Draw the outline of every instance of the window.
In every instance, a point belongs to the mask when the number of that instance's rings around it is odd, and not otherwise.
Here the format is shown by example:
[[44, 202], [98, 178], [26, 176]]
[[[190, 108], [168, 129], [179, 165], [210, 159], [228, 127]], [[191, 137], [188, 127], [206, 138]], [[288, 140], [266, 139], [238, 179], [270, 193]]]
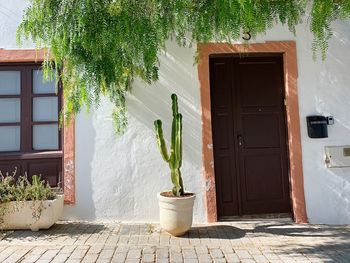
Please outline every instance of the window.
[[38, 64], [6, 64], [0, 66], [0, 170], [2, 173], [11, 172], [17, 167], [17, 175], [22, 175], [26, 173], [30, 178], [33, 174], [39, 174], [53, 186], [57, 185], [60, 180], [62, 171], [62, 146], [61, 132], [59, 128], [59, 114], [61, 106], [61, 98], [60, 89], [55, 85], [57, 81], [43, 81], [43, 73]]

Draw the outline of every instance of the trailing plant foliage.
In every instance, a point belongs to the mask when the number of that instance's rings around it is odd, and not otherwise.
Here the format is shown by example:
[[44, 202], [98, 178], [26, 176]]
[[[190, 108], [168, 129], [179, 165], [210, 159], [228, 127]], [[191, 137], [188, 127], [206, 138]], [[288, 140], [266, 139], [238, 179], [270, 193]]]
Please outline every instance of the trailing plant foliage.
[[35, 175], [32, 176], [31, 183], [26, 176], [19, 176], [17, 180], [15, 179], [16, 169], [12, 176], [4, 176], [0, 171], [0, 204], [13, 201], [29, 201], [48, 200], [52, 200], [56, 198], [56, 193], [46, 182], [41, 180], [39, 176]]
[[314, 38], [313, 47], [314, 55], [318, 50], [322, 52], [321, 53], [324, 60], [326, 56], [326, 52], [328, 48], [328, 42], [333, 34], [331, 24], [334, 20], [339, 19], [348, 19], [350, 16], [350, 0], [314, 0], [313, 3], [311, 15], [311, 23], [310, 27], [312, 32], [314, 33]]
[[158, 56], [165, 48], [165, 41], [174, 37], [180, 45], [189, 45], [194, 42], [223, 41], [229, 42], [240, 38], [243, 32], [249, 32], [253, 37], [264, 32], [278, 22], [288, 25], [289, 29], [294, 32], [296, 25], [310, 15], [304, 10], [310, 10], [311, 19], [310, 28], [315, 36], [313, 46], [314, 52], [319, 51], [325, 56], [328, 41], [332, 34], [331, 22], [338, 18], [347, 19], [350, 14], [350, 0], [276, 0], [270, 1], [256, 0], [92, 0], [30, 0], [31, 3], [24, 15], [24, 19], [18, 29], [18, 36], [31, 37], [39, 47], [50, 47], [53, 64], [47, 59], [43, 66], [48, 76], [50, 69], [62, 79], [66, 101], [64, 115], [68, 118], [74, 113], [79, 112], [83, 106], [99, 106], [101, 94], [108, 96], [115, 105], [113, 115], [118, 133], [123, 132], [127, 124], [126, 113], [126, 94], [130, 90], [132, 81], [136, 76], [148, 83], [158, 80], [158, 71], [159, 65]]
[[26, 176], [19, 176], [16, 180], [17, 169], [16, 167], [14, 171], [11, 176], [10, 174], [3, 175], [0, 170], [0, 229], [2, 229], [5, 225], [3, 218], [6, 214], [14, 212], [5, 204], [14, 201], [19, 201], [16, 206], [11, 207], [17, 210], [21, 208], [21, 201], [33, 201], [31, 205], [33, 219], [39, 220], [43, 209], [43, 201], [48, 200], [54, 200], [57, 196], [57, 191], [49, 186], [49, 184], [39, 178], [41, 176], [33, 175], [30, 182]]

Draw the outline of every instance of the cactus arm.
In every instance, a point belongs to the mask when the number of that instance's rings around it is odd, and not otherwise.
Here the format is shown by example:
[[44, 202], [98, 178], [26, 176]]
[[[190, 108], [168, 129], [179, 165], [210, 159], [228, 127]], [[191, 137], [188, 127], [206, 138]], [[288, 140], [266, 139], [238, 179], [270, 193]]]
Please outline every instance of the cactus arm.
[[176, 122], [175, 117], [172, 122], [171, 135], [170, 155], [170, 162], [169, 164], [171, 169], [173, 169], [178, 168], [174, 165], [176, 165], [176, 157], [175, 150], [176, 132]]
[[169, 157], [166, 145], [163, 134], [162, 125], [162, 124], [161, 120], [156, 120], [154, 123], [156, 134], [157, 143], [158, 147], [163, 159], [167, 162], [169, 162]]
[[177, 127], [176, 122], [176, 117], [178, 113], [178, 106], [176, 93], [171, 95], [172, 103], [172, 111], [173, 117], [171, 129], [171, 136], [170, 155], [170, 161], [169, 163], [170, 169], [174, 169], [177, 168], [176, 165], [176, 156], [175, 152], [176, 136], [177, 132], [176, 131]]
[[176, 168], [180, 168], [182, 164], [182, 115], [180, 114], [179, 113], [176, 117], [176, 126], [175, 145], [175, 152]]
[[178, 112], [178, 107], [177, 96], [176, 94], [172, 94], [171, 96], [172, 102], [172, 107], [173, 117], [175, 118], [177, 116]]

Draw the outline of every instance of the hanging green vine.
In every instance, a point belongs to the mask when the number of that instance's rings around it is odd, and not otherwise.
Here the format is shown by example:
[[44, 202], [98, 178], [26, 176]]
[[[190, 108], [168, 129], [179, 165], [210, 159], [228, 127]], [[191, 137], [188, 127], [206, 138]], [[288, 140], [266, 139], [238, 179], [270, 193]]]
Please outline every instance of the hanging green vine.
[[347, 19], [350, 15], [350, 0], [344, 0], [234, 0], [69, 0], [30, 0], [31, 4], [25, 12], [23, 20], [18, 29], [18, 37], [32, 38], [38, 47], [50, 47], [52, 63], [47, 59], [43, 67], [47, 73], [54, 71], [62, 80], [66, 101], [64, 115], [69, 119], [72, 114], [80, 111], [83, 106], [98, 106], [102, 95], [108, 96], [115, 106], [113, 114], [117, 133], [123, 132], [127, 124], [126, 111], [126, 94], [130, 90], [132, 81], [136, 76], [148, 83], [158, 80], [159, 54], [165, 47], [165, 41], [174, 37], [180, 45], [185, 46], [194, 42], [225, 41], [229, 42], [240, 38], [243, 31], [249, 30], [252, 37], [264, 32], [278, 22], [288, 25], [290, 31], [295, 32], [295, 26], [300, 23], [302, 18], [308, 16], [305, 10], [311, 10], [311, 18], [310, 29], [315, 35], [313, 46], [314, 52], [320, 51], [325, 56], [329, 40], [332, 35], [331, 22], [338, 18]]

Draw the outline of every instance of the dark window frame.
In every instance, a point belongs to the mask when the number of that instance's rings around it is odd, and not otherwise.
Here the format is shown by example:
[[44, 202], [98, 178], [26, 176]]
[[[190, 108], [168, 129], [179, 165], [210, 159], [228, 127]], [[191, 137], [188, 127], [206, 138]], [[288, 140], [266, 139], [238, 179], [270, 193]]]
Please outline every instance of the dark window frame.
[[[20, 98], [20, 110], [21, 114], [20, 118], [20, 122], [12, 123], [0, 123], [0, 126], [20, 126], [20, 151], [7, 151], [0, 152], [0, 160], [12, 160], [16, 159], [23, 160], [27, 159], [54, 158], [63, 158], [63, 127], [60, 127], [59, 116], [57, 121], [45, 121], [37, 122], [33, 121], [33, 98], [38, 97], [58, 97], [58, 114], [60, 114], [63, 105], [62, 86], [60, 81], [57, 88], [57, 93], [39, 94], [34, 94], [33, 89], [33, 79], [32, 74], [33, 70], [37, 70], [42, 68], [42, 63], [10, 63], [0, 63], [0, 71], [21, 71], [21, 80], [20, 95], [0, 95], [0, 98]], [[46, 124], [56, 124], [59, 126], [58, 135], [58, 150], [33, 150], [33, 125], [44, 125]]]

